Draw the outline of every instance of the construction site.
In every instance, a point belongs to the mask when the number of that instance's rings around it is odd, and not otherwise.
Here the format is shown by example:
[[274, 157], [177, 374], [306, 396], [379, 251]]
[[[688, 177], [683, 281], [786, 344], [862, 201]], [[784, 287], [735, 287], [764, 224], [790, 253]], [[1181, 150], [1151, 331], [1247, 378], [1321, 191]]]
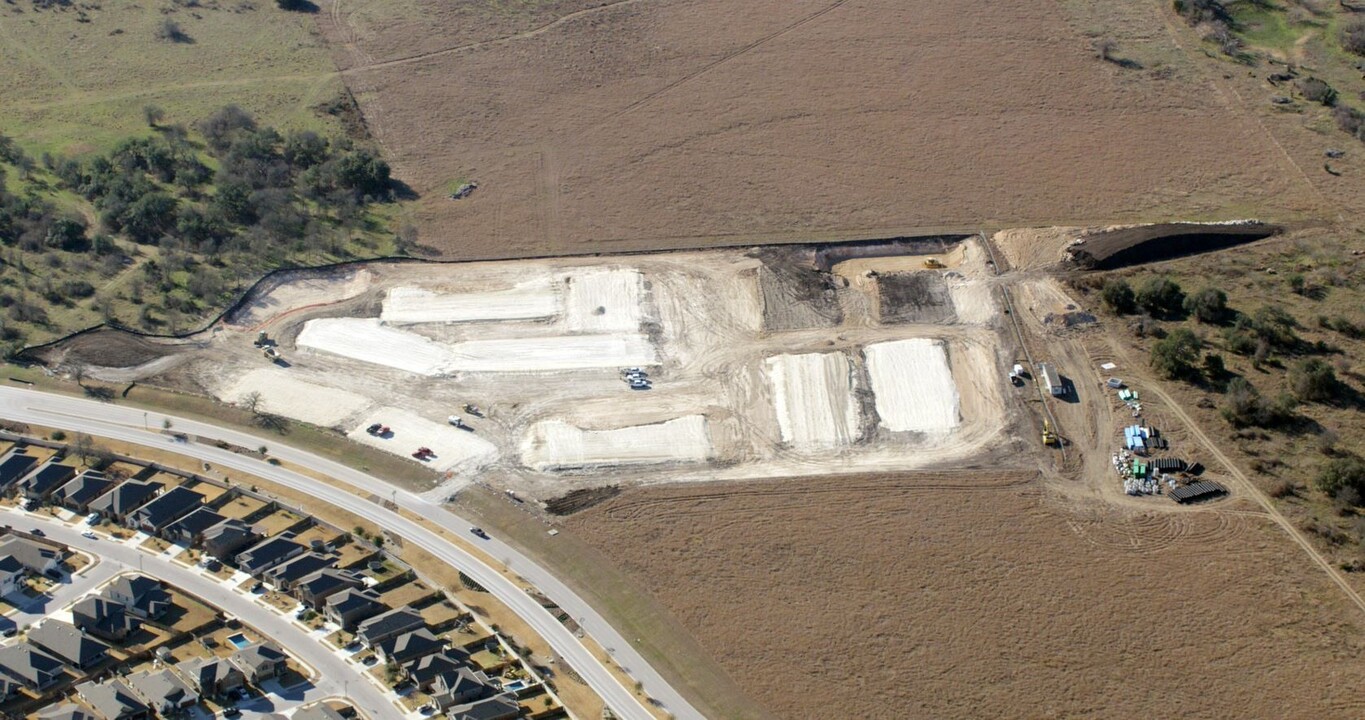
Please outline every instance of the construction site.
[[432, 468], [438, 493], [449, 493], [476, 478], [536, 497], [552, 497], [573, 489], [622, 482], [652, 483], [894, 471], [936, 467], [1017, 451], [1007, 374], [1015, 360], [992, 288], [994, 271], [979, 237], [834, 245], [455, 264], [370, 264], [271, 284], [213, 329], [200, 349], [184, 349], [160, 381], [187, 385], [229, 403], [340, 431], [352, 440]]

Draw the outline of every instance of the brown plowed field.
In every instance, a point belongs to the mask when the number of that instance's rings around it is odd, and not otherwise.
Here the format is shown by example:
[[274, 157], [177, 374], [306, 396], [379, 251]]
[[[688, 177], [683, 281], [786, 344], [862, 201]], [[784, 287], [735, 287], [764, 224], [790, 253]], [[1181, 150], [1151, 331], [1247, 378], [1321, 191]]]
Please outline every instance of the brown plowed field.
[[573, 532], [609, 554], [682, 622], [738, 683], [781, 718], [1171, 717], [1358, 718], [1365, 710], [1362, 629], [1340, 595], [1277, 529], [1236, 501], [1191, 512], [1136, 512], [1073, 506], [1027, 475], [963, 474], [636, 489], [568, 519]]
[[[854, 237], [1008, 224], [1090, 224], [1176, 217], [1284, 216], [1314, 209], [1306, 183], [1254, 122], [1233, 114], [1212, 85], [1188, 62], [1128, 71], [1098, 59], [1059, 1], [1015, 0], [970, 4], [920, 0], [760, 0], [739, 4], [717, 0], [629, 0], [592, 9], [582, 2], [507, 4], [414, 0], [394, 5], [338, 0], [318, 18], [369, 121], [401, 176], [423, 195], [417, 214], [423, 242], [452, 257], [491, 257]], [[461, 202], [444, 197], [453, 182], [478, 180], [479, 190]], [[1162, 21], [1154, 9], [1141, 30], [1165, 43]]]

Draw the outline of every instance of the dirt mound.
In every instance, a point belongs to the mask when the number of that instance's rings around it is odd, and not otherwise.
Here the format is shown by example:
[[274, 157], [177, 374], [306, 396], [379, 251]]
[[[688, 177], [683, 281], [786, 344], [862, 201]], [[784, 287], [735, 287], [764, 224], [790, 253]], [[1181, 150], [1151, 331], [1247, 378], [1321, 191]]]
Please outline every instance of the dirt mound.
[[110, 328], [99, 328], [23, 352], [21, 359], [40, 362], [50, 367], [63, 364], [75, 364], [118, 368], [138, 366], [179, 352], [179, 347], [164, 341]]
[[582, 511], [613, 498], [620, 494], [621, 490], [619, 486], [611, 485], [593, 488], [585, 488], [572, 491], [562, 496], [550, 500], [545, 503], [545, 508], [549, 513], [562, 516], [569, 515]]
[[1257, 223], [1219, 224], [1172, 223], [1168, 224], [1138, 226], [1086, 236], [1068, 251], [1069, 259], [1083, 269], [1109, 269], [1151, 262], [1217, 250], [1267, 238], [1282, 231], [1279, 226]]

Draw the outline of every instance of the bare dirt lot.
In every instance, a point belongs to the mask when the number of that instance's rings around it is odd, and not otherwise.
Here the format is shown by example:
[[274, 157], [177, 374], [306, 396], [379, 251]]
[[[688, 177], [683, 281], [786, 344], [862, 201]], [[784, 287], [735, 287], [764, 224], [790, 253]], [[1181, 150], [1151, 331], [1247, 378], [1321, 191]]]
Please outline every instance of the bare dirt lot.
[[[1017, 0], [964, 6], [924, 0], [764, 0], [737, 6], [717, 0], [628, 0], [590, 8], [578, 2], [509, 4], [410, 0], [395, 7], [370, 0], [331, 0], [319, 20], [343, 72], [399, 175], [422, 195], [418, 213], [421, 241], [449, 257], [507, 257], [555, 253], [686, 247], [829, 237], [885, 236], [914, 229], [1036, 223], [1092, 224], [1151, 219], [1228, 217], [1252, 208], [1270, 218], [1314, 211], [1320, 201], [1257, 126], [1231, 113], [1209, 81], [1182, 63], [1130, 72], [1098, 59], [1064, 3]], [[1173, 50], [1157, 13], [1142, 18], [1154, 44]], [[473, 180], [479, 188], [464, 201], [445, 198], [456, 185]]]
[[[945, 269], [921, 272], [951, 274], [954, 289], [940, 292], [943, 311], [934, 321], [879, 322], [877, 306], [898, 314], [900, 299], [879, 297], [875, 267], [923, 266], [923, 256], [871, 257], [837, 263], [827, 272], [810, 265], [810, 248], [750, 253], [735, 250], [445, 265], [378, 264], [274, 284], [180, 356], [172, 373], [152, 380], [344, 432], [351, 440], [429, 467], [445, 481], [435, 492], [443, 497], [477, 478], [545, 500], [578, 488], [619, 483], [692, 481], [910, 469], [1005, 456], [1018, 441], [1011, 430], [1021, 407], [1005, 395], [1003, 377], [1012, 359], [992, 299], [992, 282], [978, 238], [944, 248]], [[764, 272], [770, 265], [814, 292], [797, 291], [779, 307], [762, 302]], [[253, 344], [261, 330], [284, 359], [271, 364]]]
[[572, 532], [610, 555], [678, 618], [736, 681], [779, 718], [1157, 717], [1178, 711], [1183, 717], [1359, 717], [1365, 706], [1357, 690], [1365, 681], [1361, 627], [1336, 589], [1300, 559], [1287, 539], [1245, 504], [1185, 513], [1131, 511], [1098, 505], [1074, 505], [1029, 473], [966, 473], [637, 489], [568, 519]]

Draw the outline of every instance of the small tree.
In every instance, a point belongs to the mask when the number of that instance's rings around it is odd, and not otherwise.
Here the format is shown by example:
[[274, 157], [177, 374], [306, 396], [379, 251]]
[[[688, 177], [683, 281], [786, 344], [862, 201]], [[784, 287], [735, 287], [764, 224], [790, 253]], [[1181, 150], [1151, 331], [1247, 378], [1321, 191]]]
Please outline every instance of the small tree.
[[150, 104], [143, 107], [144, 119], [149, 127], [154, 128], [158, 127], [165, 117], [165, 113], [163, 109], [156, 105]]
[[253, 391], [243, 396], [240, 402], [240, 406], [247, 411], [253, 414], [257, 414], [262, 397], [260, 392]]
[[1160, 318], [1169, 318], [1178, 317], [1183, 308], [1184, 294], [1179, 285], [1165, 276], [1156, 276], [1148, 279], [1136, 293], [1136, 301], [1139, 307], [1153, 317]]
[[1134, 292], [1129, 284], [1123, 278], [1110, 278], [1105, 281], [1100, 294], [1103, 304], [1112, 312], [1118, 315], [1129, 314], [1136, 311], [1137, 305]]
[[1311, 358], [1300, 362], [1291, 367], [1288, 375], [1291, 391], [1298, 400], [1308, 402], [1321, 402], [1332, 399], [1338, 387], [1338, 380], [1333, 369], [1329, 364], [1318, 358]]
[[189, 43], [193, 42], [192, 38], [174, 21], [169, 19], [164, 19], [157, 27], [154, 34], [157, 39], [164, 41], [176, 43]]
[[1195, 364], [1199, 357], [1200, 341], [1188, 328], [1177, 328], [1166, 337], [1153, 345], [1150, 357], [1151, 366], [1159, 375], [1167, 379], [1194, 379], [1198, 373]]
[[1202, 373], [1207, 380], [1214, 383], [1219, 382], [1227, 373], [1226, 367], [1223, 357], [1219, 354], [1210, 352], [1205, 354], [1203, 358], [1202, 369]]
[[1199, 322], [1209, 324], [1218, 324], [1225, 321], [1229, 313], [1226, 293], [1217, 288], [1209, 287], [1187, 297], [1184, 301], [1183, 306], [1186, 312], [1195, 317]]

